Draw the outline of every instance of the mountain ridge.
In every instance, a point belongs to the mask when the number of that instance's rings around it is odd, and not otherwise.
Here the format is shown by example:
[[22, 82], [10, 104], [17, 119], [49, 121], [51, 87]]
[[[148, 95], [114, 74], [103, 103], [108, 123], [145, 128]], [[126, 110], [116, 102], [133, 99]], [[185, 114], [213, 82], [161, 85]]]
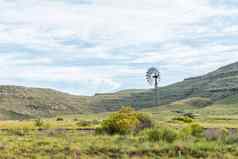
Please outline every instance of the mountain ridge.
[[[68, 114], [81, 114], [101, 112], [114, 111], [118, 109], [122, 106], [130, 105], [138, 109], [153, 107], [154, 99], [153, 89], [135, 89], [123, 90], [112, 93], [99, 93], [92, 96], [84, 96], [74, 95], [47, 88], [37, 88], [21, 86], [2, 85], [0, 88], [0, 119], [18, 119], [42, 117], [49, 117]], [[161, 105], [169, 104], [176, 101], [194, 97], [204, 97], [214, 101], [220, 100], [230, 96], [238, 94], [238, 62], [221, 67], [214, 71], [204, 75], [185, 79], [182, 81], [166, 86], [159, 88], [160, 100]]]

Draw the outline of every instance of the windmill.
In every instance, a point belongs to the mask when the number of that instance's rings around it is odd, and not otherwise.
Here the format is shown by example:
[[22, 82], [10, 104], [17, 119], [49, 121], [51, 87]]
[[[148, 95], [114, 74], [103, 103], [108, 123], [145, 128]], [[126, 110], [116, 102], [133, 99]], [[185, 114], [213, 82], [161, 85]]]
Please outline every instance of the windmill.
[[159, 105], [158, 96], [159, 98], [158, 89], [158, 84], [160, 80], [160, 73], [157, 68], [153, 67], [151, 67], [151, 69], [150, 67], [146, 73], [146, 79], [149, 84], [153, 86], [154, 86], [154, 101], [155, 99], [154, 103], [156, 106]]

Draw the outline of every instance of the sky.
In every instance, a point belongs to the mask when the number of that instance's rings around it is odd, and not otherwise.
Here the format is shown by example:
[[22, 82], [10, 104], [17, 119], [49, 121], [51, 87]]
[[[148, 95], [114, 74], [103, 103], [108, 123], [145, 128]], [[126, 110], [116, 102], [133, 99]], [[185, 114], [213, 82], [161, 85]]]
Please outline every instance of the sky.
[[149, 67], [157, 67], [161, 73], [161, 79], [160, 86], [164, 86], [190, 77], [202, 75], [225, 65], [238, 61], [238, 0], [233, 0], [0, 0], [0, 85], [16, 85], [49, 88], [80, 95], [91, 95], [95, 93], [112, 92], [124, 89], [142, 89], [151, 87], [145, 82], [145, 73]]

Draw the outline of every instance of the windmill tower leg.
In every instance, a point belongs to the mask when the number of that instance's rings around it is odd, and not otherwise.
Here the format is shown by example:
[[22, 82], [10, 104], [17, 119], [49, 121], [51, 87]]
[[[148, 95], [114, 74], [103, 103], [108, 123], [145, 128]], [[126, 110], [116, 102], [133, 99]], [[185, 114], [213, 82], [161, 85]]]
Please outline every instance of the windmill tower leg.
[[154, 88], [155, 94], [154, 92], [155, 96], [155, 106], [158, 106], [159, 104], [159, 98], [158, 85], [158, 80], [156, 77], [155, 82], [155, 90]]
[[155, 88], [154, 91], [154, 102], [155, 106], [161, 105], [160, 104], [160, 100], [158, 88]]
[[154, 92], [154, 105], [157, 106], [157, 89], [155, 87]]
[[161, 105], [160, 104], [160, 99], [159, 88], [157, 88], [156, 94], [157, 106]]

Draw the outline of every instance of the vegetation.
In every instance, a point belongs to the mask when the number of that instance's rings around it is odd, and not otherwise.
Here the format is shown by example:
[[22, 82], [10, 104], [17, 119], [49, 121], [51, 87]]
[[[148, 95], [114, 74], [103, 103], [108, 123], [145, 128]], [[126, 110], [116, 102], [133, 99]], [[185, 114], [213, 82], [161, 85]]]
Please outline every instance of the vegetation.
[[35, 119], [35, 126], [38, 127], [42, 127], [44, 124], [43, 120], [39, 118], [37, 119]]
[[175, 129], [167, 128], [152, 128], [154, 129], [150, 129], [146, 131], [145, 136], [149, 141], [154, 142], [159, 142], [161, 141], [171, 143], [175, 141], [178, 135], [177, 131]]
[[[100, 135], [93, 132], [78, 131], [77, 129], [72, 130], [60, 129], [49, 129], [48, 131], [44, 131], [27, 129], [8, 129], [12, 131], [0, 132], [0, 138], [1, 142], [0, 149], [0, 158], [13, 159], [36, 158], [36, 159], [47, 158], [63, 159], [66, 158], [70, 159], [81, 158], [96, 158], [100, 159], [109, 158], [127, 159], [132, 158], [142, 159], [159, 157], [163, 159], [170, 158], [176, 159], [179, 155], [182, 158], [207, 158], [214, 159], [225, 158], [229, 159], [236, 158], [238, 154], [237, 143], [238, 134], [229, 135], [227, 132], [224, 137], [214, 140], [208, 139], [205, 133], [200, 133], [201, 129], [196, 126], [188, 125], [185, 129], [180, 128], [180, 129], [156, 126], [156, 127], [143, 130], [139, 133], [127, 135]], [[190, 130], [186, 132], [186, 137], [182, 137], [185, 130]]]
[[[5, 86], [0, 87], [1, 98], [0, 105], [0, 118], [6, 121], [0, 121], [0, 158], [7, 159], [93, 159], [146, 159], [150, 158], [157, 159], [226, 159], [234, 159], [238, 158], [238, 120], [237, 69], [238, 63], [225, 67], [204, 76], [193, 78], [166, 87], [160, 88], [161, 101], [162, 105], [158, 107], [152, 107], [152, 90], [128, 90], [110, 94], [98, 94], [92, 97], [86, 97], [74, 96], [47, 89], [37, 89], [21, 87]], [[119, 109], [121, 104], [130, 104], [134, 107], [124, 107]], [[109, 113], [115, 110], [119, 112]]]
[[172, 119], [174, 120], [181, 121], [185, 123], [192, 123], [193, 121], [193, 119], [189, 117], [185, 116], [179, 116], [181, 117], [176, 117]]
[[[166, 112], [160, 111], [160, 115], [155, 112], [158, 110], [153, 110], [153, 115], [143, 112], [139, 112], [129, 107], [123, 107], [120, 111], [113, 113], [106, 114], [70, 116], [59, 116], [56, 118], [47, 118], [34, 120], [18, 121], [0, 121], [0, 158], [7, 159], [23, 159], [27, 158], [40, 159], [48, 159], [52, 158], [59, 159], [78, 159], [76, 158], [89, 159], [93, 158], [100, 159], [114, 158], [121, 159], [145, 159], [152, 158], [169, 159], [186, 158], [190, 159], [194, 158], [223, 159], [234, 159], [238, 157], [238, 127], [234, 124], [234, 128], [229, 128], [225, 123], [221, 126], [211, 125], [207, 124], [213, 120], [217, 122], [217, 117], [213, 118], [209, 117], [211, 121], [200, 118], [194, 119], [192, 123], [174, 120], [177, 115], [175, 112]], [[220, 116], [219, 121], [233, 122], [227, 117]], [[105, 124], [107, 128], [113, 128], [113, 133], [107, 133], [112, 131], [105, 132]], [[63, 118], [63, 120], [57, 121], [58, 118]], [[132, 125], [126, 123], [131, 123]]]
[[107, 119], [103, 120], [103, 121], [100, 128], [98, 128], [102, 130], [100, 131], [103, 132], [113, 135], [114, 134], [129, 134], [133, 132], [139, 131], [143, 129], [152, 127], [153, 126], [152, 119], [147, 115], [143, 113], [139, 113], [137, 112], [133, 109], [129, 107], [123, 107], [117, 112], [110, 115]]
[[[120, 109], [121, 105], [130, 105], [137, 109], [149, 108], [154, 105], [153, 92], [152, 90], [125, 90], [114, 93], [102, 94], [97, 94], [94, 96], [76, 96], [49, 89], [34, 88], [30, 88], [14, 86], [0, 86], [0, 120], [17, 120], [37, 118], [46, 118], [64, 115], [81, 114], [88, 114], [106, 112], [116, 111]], [[181, 109], [186, 110], [200, 109], [204, 110], [217, 105], [223, 106], [228, 104], [231, 106], [235, 106], [237, 102], [238, 84], [238, 63], [235, 63], [221, 68], [215, 71], [199, 77], [191, 78], [185, 80], [159, 89], [160, 99], [160, 103], [169, 107], [181, 107]]]
[[202, 126], [198, 124], [192, 124], [190, 128], [191, 130], [191, 135], [195, 136], [196, 137], [201, 137], [203, 134], [203, 130], [204, 130]]

